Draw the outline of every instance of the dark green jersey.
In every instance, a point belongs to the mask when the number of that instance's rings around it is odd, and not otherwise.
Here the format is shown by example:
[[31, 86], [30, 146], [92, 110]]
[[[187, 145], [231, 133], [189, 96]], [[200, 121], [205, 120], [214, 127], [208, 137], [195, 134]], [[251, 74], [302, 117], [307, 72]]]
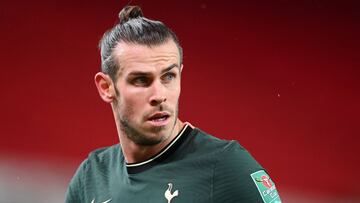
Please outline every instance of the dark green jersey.
[[255, 202], [280, 202], [275, 186], [265, 171], [244, 148], [235, 141], [224, 141], [207, 134], [196, 128], [186, 125], [172, 142], [156, 155], [147, 161], [135, 164], [126, 164], [119, 144], [110, 147], [97, 150], [91, 153], [78, 169], [69, 186], [66, 198], [66, 203], [133, 203], [137, 202], [162, 203], [195, 203], [242, 202], [246, 203]]

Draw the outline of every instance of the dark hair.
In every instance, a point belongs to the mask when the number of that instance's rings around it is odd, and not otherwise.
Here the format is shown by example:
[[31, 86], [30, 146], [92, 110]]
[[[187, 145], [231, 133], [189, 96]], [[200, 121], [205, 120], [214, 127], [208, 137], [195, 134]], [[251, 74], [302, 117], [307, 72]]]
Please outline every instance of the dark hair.
[[112, 78], [113, 81], [116, 81], [116, 75], [120, 67], [119, 66], [114, 59], [112, 52], [119, 42], [133, 43], [143, 45], [149, 46], [160, 45], [172, 39], [174, 41], [178, 48], [180, 56], [180, 64], [182, 64], [182, 49], [176, 36], [166, 25], [161, 22], [148, 19], [144, 17], [140, 7], [136, 6], [126, 6], [121, 10], [119, 14], [120, 22], [111, 29], [105, 32], [99, 44], [100, 51], [101, 57], [101, 70]]

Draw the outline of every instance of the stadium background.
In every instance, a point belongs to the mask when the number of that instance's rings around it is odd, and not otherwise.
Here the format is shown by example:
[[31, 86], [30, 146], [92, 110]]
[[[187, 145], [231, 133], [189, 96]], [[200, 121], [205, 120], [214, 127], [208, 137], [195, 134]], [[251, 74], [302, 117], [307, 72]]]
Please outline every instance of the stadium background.
[[[276, 183], [284, 202], [360, 202], [360, 189], [357, 171], [360, 163], [359, 131], [360, 21], [360, 6], [356, 1], [340, 1], [306, 0], [302, 1], [270, 0], [215, 1], [205, 0], [189, 1], [131, 1], [141, 6], [146, 17], [163, 21], [178, 34], [184, 50], [184, 66], [179, 118], [221, 138], [239, 140], [269, 172]], [[80, 162], [95, 148], [115, 144], [118, 140], [110, 106], [100, 100], [92, 78], [100, 66], [97, 44], [103, 33], [117, 22], [117, 13], [128, 1], [44, 1], [19, 1], [1, 0], [0, 5], [1, 68], [0, 165], [0, 203], [37, 202], [63, 202], [67, 184]]]

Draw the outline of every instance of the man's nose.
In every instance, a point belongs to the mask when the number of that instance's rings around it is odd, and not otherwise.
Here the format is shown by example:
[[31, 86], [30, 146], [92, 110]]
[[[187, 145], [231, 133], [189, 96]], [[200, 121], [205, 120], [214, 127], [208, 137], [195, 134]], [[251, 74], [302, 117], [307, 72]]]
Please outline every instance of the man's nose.
[[153, 106], [159, 105], [167, 100], [165, 93], [165, 88], [164, 86], [161, 82], [157, 81], [156, 81], [152, 84], [151, 89], [150, 104]]

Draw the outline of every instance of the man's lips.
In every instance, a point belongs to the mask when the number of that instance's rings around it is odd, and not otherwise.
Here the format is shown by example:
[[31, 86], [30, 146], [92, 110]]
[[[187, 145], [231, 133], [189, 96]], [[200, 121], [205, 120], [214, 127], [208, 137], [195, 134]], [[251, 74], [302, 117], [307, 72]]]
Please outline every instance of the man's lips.
[[160, 127], [165, 126], [169, 123], [170, 119], [168, 118], [170, 118], [170, 114], [167, 112], [157, 112], [153, 114], [151, 114], [148, 118], [148, 122], [153, 126]]
[[166, 112], [158, 112], [156, 113], [155, 113], [149, 116], [148, 120], [151, 121], [163, 121], [167, 119], [169, 116], [170, 118], [170, 114]]

